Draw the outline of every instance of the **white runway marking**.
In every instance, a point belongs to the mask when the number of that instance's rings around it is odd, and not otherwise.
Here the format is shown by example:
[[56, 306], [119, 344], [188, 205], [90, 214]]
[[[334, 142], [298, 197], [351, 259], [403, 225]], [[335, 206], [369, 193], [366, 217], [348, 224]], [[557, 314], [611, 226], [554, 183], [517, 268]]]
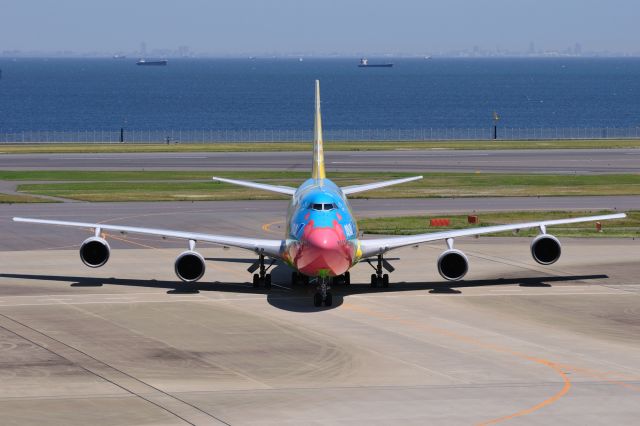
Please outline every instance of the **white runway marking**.
[[[98, 157], [89, 157], [78, 156], [74, 157], [54, 157], [48, 158], [49, 161], [68, 160], [105, 160], [106, 157], [102, 156]], [[120, 157], [116, 158], [120, 161], [125, 160], [139, 160], [160, 159], [165, 160], [169, 157], [165, 156], [142, 156], [138, 157]], [[173, 159], [206, 159], [211, 157], [205, 156], [177, 156], [169, 158]]]

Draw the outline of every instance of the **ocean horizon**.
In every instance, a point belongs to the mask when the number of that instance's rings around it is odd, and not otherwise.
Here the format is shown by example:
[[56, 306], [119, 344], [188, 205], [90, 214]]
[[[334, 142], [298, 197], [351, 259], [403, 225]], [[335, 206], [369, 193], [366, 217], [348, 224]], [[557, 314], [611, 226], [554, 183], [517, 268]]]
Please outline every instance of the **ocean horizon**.
[[257, 130], [310, 129], [313, 124], [313, 86], [315, 78], [321, 81], [324, 128], [336, 130], [363, 129], [490, 128], [495, 110], [500, 116], [499, 126], [528, 128], [541, 127], [634, 127], [640, 125], [640, 58], [440, 58], [426, 59], [404, 58], [370, 58], [370, 63], [393, 62], [393, 68], [357, 68], [358, 60], [351, 58], [327, 59], [303, 58], [279, 59], [169, 59], [168, 66], [135, 66], [136, 59], [0, 58], [0, 132], [41, 131], [70, 131], [84, 129], [164, 129]]

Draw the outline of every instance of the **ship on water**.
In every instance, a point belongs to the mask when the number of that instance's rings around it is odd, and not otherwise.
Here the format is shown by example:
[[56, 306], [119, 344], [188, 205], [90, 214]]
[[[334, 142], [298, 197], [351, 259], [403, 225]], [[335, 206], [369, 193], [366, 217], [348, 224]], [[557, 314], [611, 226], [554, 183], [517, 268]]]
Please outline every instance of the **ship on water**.
[[373, 64], [369, 64], [367, 58], [361, 58], [360, 62], [361, 63], [357, 66], [361, 68], [378, 67], [393, 67], [393, 63], [387, 63]]
[[141, 58], [135, 63], [138, 65], [148, 65], [163, 66], [167, 65], [168, 61], [166, 59], [158, 60], [146, 60]]

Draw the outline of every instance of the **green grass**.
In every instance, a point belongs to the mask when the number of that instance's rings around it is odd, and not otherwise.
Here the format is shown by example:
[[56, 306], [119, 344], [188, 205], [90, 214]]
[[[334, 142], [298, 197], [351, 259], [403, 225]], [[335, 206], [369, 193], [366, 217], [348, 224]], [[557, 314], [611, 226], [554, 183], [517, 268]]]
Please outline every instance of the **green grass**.
[[[606, 214], [613, 213], [609, 211], [575, 211], [571, 212], [561, 211], [555, 211], [545, 212], [538, 211], [534, 212], [513, 212], [483, 213], [479, 214], [480, 224], [476, 225], [469, 224], [466, 215], [411, 216], [383, 218], [370, 218], [360, 219], [358, 223], [360, 230], [368, 234], [401, 235], [407, 235], [441, 231], [449, 229], [462, 229], [512, 223], [528, 222], [542, 219], [547, 220]], [[603, 232], [596, 232], [594, 222], [549, 227], [548, 232], [554, 235], [564, 237], [640, 237], [640, 211], [630, 211], [626, 219], [619, 219], [602, 222]], [[538, 234], [538, 229], [523, 230], [518, 233], [510, 232], [491, 234], [491, 236], [534, 236]], [[436, 218], [449, 218], [452, 226], [446, 227], [429, 227], [429, 219]]]
[[[258, 172], [131, 172], [41, 171], [1, 171], [0, 180], [40, 180], [67, 181], [52, 183], [27, 183], [17, 186], [20, 192], [36, 195], [44, 195], [88, 201], [135, 201], [276, 199], [285, 198], [276, 194], [210, 181], [213, 174], [223, 177], [240, 178], [296, 187], [308, 177], [308, 173], [272, 171]], [[486, 174], [473, 173], [428, 173], [423, 180], [354, 195], [354, 198], [411, 198], [444, 197], [510, 196], [557, 196], [640, 195], [640, 175], [632, 174], [597, 175]], [[410, 176], [418, 173], [339, 172], [330, 174], [330, 178], [342, 186]]]
[[[309, 140], [299, 142], [258, 142], [183, 144], [163, 144], [105, 143], [101, 144], [91, 143], [25, 144], [0, 144], [0, 154], [25, 153], [104, 153], [127, 152], [268, 152], [295, 151], [311, 151], [312, 145]], [[416, 150], [445, 149], [466, 150], [473, 149], [484, 150], [507, 149], [589, 149], [640, 148], [640, 140], [593, 140], [515, 141], [500, 140], [496, 141], [371, 141], [325, 142], [325, 151], [361, 151], [384, 150]]]
[[26, 203], [37, 203], [58, 202], [53, 200], [43, 198], [24, 195], [4, 194], [0, 192], [0, 204]]

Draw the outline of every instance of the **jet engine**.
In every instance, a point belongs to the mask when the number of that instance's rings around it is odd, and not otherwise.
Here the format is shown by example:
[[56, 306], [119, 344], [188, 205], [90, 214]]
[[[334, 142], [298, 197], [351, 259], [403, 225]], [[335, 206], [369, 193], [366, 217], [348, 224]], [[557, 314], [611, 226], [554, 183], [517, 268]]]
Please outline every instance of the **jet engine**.
[[199, 253], [191, 250], [182, 253], [178, 256], [175, 262], [175, 273], [183, 282], [194, 282], [199, 280], [205, 273], [205, 260]]
[[554, 236], [547, 234], [540, 234], [531, 242], [531, 252], [532, 256], [536, 262], [542, 265], [549, 265], [555, 263], [560, 258], [561, 252], [561, 245], [559, 240]]
[[90, 237], [83, 242], [80, 248], [80, 258], [85, 265], [92, 268], [97, 268], [106, 264], [110, 256], [110, 247], [106, 240], [99, 237]]
[[468, 259], [464, 253], [455, 249], [449, 249], [440, 255], [437, 262], [438, 270], [441, 276], [445, 279], [451, 281], [457, 281], [462, 279], [468, 271]]

